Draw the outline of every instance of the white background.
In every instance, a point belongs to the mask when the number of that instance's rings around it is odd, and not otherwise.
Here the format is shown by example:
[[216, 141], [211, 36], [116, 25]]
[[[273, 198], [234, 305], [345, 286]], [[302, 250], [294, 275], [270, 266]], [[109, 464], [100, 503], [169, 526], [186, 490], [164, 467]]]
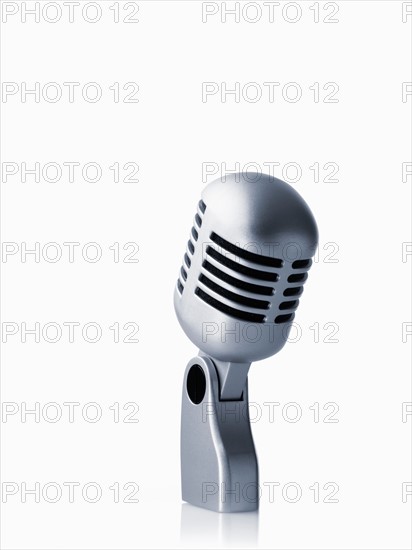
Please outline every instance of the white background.
[[[70, 24], [68, 8], [59, 2], [62, 18], [54, 24], [56, 2], [24, 22], [23, 10], [33, 8], [33, 2], [2, 2], [2, 80], [17, 93], [2, 96], [2, 169], [19, 171], [2, 177], [3, 290], [2, 295], [3, 350], [2, 355], [2, 549], [96, 549], [240, 547], [300, 549], [405, 549], [411, 547], [411, 497], [401, 492], [411, 490], [410, 451], [411, 415], [401, 416], [410, 406], [410, 339], [401, 330], [410, 331], [410, 256], [401, 256], [410, 241], [410, 175], [402, 177], [402, 163], [410, 163], [410, 115], [412, 95], [402, 95], [403, 82], [410, 82], [411, 14], [403, 23], [402, 12], [411, 4], [394, 1], [319, 3], [319, 23], [314, 22], [316, 2], [279, 3], [270, 22], [269, 7], [260, 2], [261, 17], [256, 22], [256, 3], [223, 21], [224, 4], [193, 1], [138, 1], [137, 23], [124, 23], [136, 4], [119, 2], [119, 23], [114, 22], [116, 2], [98, 1], [101, 17], [93, 24], [94, 6], [82, 16], [83, 0]], [[251, 366], [249, 381], [254, 437], [259, 459], [262, 494], [259, 514], [219, 515], [180, 503], [179, 442], [181, 385], [185, 366], [196, 350], [180, 329], [172, 305], [173, 290], [198, 199], [205, 184], [220, 175], [222, 162], [230, 169], [254, 163], [267, 172], [264, 163], [278, 163], [273, 175], [295, 179], [293, 167], [285, 172], [285, 164], [295, 162], [302, 174], [292, 183], [311, 206], [320, 229], [319, 261], [313, 266], [296, 319], [298, 339], [276, 356]], [[103, 171], [99, 182], [86, 181], [79, 170], [71, 183], [63, 162], [98, 163]], [[21, 168], [53, 162], [64, 168], [59, 182], [28, 175], [24, 183]], [[137, 182], [113, 181], [113, 164], [137, 163]], [[103, 97], [94, 104], [83, 98], [81, 90], [89, 82], [99, 83]], [[88, 343], [82, 336], [83, 325], [96, 322], [103, 332], [98, 343]], [[83, 246], [98, 242], [103, 257], [94, 264], [82, 255]], [[48, 82], [57, 82], [63, 93], [55, 104], [41, 94]], [[91, 504], [81, 490], [91, 481], [101, 488], [101, 500]], [[303, 94], [295, 103], [281, 95], [285, 85], [295, 81]], [[100, 421], [91, 422], [82, 407], [95, 401], [103, 412]], [[137, 103], [125, 103], [124, 83], [138, 83]], [[138, 484], [137, 503], [125, 503], [124, 483]], [[125, 263], [125, 243], [138, 243], [137, 263]], [[137, 343], [124, 343], [127, 322], [138, 324]], [[337, 103], [324, 103], [329, 81], [338, 84]], [[325, 502], [325, 483], [338, 484], [336, 503]], [[336, 422], [325, 422], [326, 403], [337, 403]], [[136, 422], [124, 422], [128, 402], [137, 403]], [[334, 182], [325, 181], [325, 163], [339, 165]], [[240, 82], [240, 98], [221, 95], [222, 86], [233, 87]], [[24, 322], [29, 329], [40, 323], [39, 343], [32, 334], [23, 342]], [[202, 98], [203, 82], [213, 82], [220, 93]], [[23, 503], [24, 483], [31, 490], [39, 483], [39, 503], [31, 493]], [[64, 82], [80, 82], [71, 103]], [[50, 262], [57, 248], [43, 248], [53, 241], [63, 250], [61, 260]], [[20, 255], [25, 246], [31, 249], [40, 242], [40, 256]], [[40, 82], [40, 98], [20, 93]], [[272, 102], [263, 82], [279, 82]], [[66, 322], [80, 323], [70, 344]], [[70, 423], [66, 402], [80, 403]], [[58, 403], [62, 418], [52, 423], [55, 412], [45, 404]], [[217, 167], [217, 174], [205, 177], [203, 162]], [[285, 404], [296, 402], [302, 418], [292, 423], [294, 410]], [[77, 242], [73, 263], [69, 261], [67, 242]], [[80, 483], [70, 503], [67, 482]], [[61, 340], [50, 344], [55, 326], [62, 328]], [[264, 483], [279, 482], [272, 500]], [[33, 410], [37, 401], [40, 415], [20, 415], [25, 407]], [[120, 323], [120, 343], [114, 343], [113, 323]], [[120, 403], [120, 422], [114, 422], [113, 403]], [[117, 81], [121, 89], [118, 103], [110, 88]], [[320, 421], [314, 422], [313, 403], [320, 403]], [[320, 181], [314, 181], [313, 163], [320, 163]], [[114, 262], [113, 243], [120, 245], [120, 262]], [[53, 488], [62, 488], [61, 498], [52, 504]], [[320, 486], [320, 502], [314, 503], [313, 484]], [[293, 487], [300, 487], [302, 497], [293, 504]], [[113, 484], [120, 486], [120, 502], [114, 502]], [[338, 6], [334, 24], [323, 21]], [[309, 87], [320, 83], [319, 102]], [[276, 402], [274, 419], [269, 417], [269, 402]], [[253, 89], [262, 91], [261, 99], [253, 103]], [[292, 481], [295, 485], [283, 496], [282, 489]], [[206, 18], [201, 10], [218, 11]], [[4, 17], [5, 4], [14, 14]]]

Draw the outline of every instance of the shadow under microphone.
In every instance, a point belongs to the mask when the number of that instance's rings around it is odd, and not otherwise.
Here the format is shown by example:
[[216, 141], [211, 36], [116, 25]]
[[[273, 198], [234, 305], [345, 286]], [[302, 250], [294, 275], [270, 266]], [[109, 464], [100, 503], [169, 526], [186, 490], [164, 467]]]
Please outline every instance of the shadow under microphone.
[[175, 311], [184, 332], [199, 349], [198, 355], [189, 361], [184, 376], [181, 424], [181, 460], [182, 498], [189, 503], [219, 512], [256, 511], [259, 502], [258, 465], [249, 421], [247, 376], [251, 363], [271, 356], [278, 352], [286, 343], [318, 242], [318, 232], [314, 216], [303, 198], [288, 184], [272, 176], [248, 173], [227, 175], [210, 183], [204, 190], [196, 212], [174, 295]]

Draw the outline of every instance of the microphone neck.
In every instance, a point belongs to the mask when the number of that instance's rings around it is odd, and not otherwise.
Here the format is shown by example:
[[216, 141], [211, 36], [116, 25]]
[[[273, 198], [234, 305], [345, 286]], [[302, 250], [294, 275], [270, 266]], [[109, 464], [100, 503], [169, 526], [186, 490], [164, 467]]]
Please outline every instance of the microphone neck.
[[219, 383], [219, 396], [221, 401], [237, 401], [241, 399], [246, 385], [248, 373], [251, 363], [249, 362], [242, 363], [236, 362], [221, 361], [209, 356], [200, 350], [199, 351], [199, 356], [208, 357], [214, 364], [217, 372]]

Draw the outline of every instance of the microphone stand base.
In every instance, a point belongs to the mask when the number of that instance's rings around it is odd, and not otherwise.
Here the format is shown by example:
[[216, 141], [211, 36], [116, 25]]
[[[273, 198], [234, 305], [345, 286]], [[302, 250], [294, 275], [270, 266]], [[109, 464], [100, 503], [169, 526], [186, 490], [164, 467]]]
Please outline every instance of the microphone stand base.
[[219, 375], [212, 358], [202, 355], [189, 360], [184, 376], [181, 423], [181, 475], [183, 500], [193, 505], [219, 512], [242, 512], [253, 511], [258, 508], [259, 495], [258, 478], [258, 465], [252, 436], [249, 416], [247, 378], [241, 397], [235, 400], [221, 400], [220, 395]]

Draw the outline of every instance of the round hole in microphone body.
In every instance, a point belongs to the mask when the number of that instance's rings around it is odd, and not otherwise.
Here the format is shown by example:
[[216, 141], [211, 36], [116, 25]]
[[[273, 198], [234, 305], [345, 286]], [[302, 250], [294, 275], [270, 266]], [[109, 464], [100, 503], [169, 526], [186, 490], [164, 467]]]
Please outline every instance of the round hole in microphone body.
[[204, 397], [206, 390], [206, 377], [204, 372], [200, 365], [196, 364], [190, 368], [187, 377], [186, 386], [188, 395], [191, 401], [196, 405], [201, 403]]

